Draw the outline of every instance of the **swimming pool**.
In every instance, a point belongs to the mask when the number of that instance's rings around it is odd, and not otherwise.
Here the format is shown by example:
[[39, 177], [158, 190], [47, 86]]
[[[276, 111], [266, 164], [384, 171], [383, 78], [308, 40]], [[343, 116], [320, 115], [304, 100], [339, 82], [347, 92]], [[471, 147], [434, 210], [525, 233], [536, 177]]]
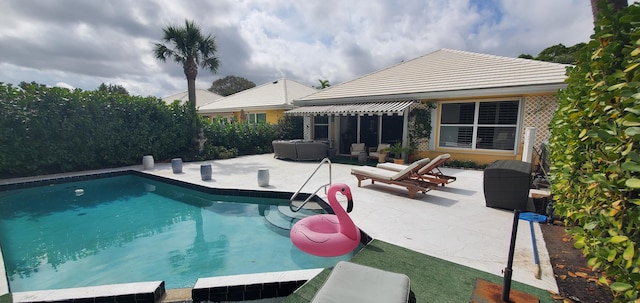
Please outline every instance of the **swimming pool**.
[[237, 195], [215, 195], [135, 175], [120, 176], [0, 192], [0, 237], [6, 272], [12, 292], [77, 287], [121, 283], [164, 280], [167, 288], [192, 287], [198, 278], [205, 277], [329, 267], [341, 260], [350, 259], [352, 255], [330, 258], [315, 257], [301, 252], [291, 244], [287, 232], [272, 226], [263, 216], [288, 200], [273, 198], [266, 194], [262, 197], [249, 197]]

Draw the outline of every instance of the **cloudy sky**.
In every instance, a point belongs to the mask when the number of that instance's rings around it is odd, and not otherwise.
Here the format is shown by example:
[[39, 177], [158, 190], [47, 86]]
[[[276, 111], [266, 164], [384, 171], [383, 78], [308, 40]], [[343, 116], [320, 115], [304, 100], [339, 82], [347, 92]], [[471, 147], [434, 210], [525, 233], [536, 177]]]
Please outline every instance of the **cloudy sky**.
[[311, 1], [289, 0], [135, 0], [92, 1], [86, 0], [1, 0], [0, 5], [0, 82], [17, 84], [22, 81], [92, 90], [102, 83], [123, 85], [131, 94], [162, 97], [186, 90], [186, 79], [180, 65], [172, 61], [158, 62], [152, 55], [153, 43], [160, 42], [163, 28], [170, 24], [183, 25], [185, 19], [194, 20], [204, 32], [215, 36], [221, 67], [216, 75], [200, 69], [196, 88], [208, 89], [214, 80], [230, 75], [244, 77], [259, 85], [284, 77], [312, 86], [319, 85], [318, 79], [326, 79], [332, 84], [340, 83], [379, 69], [443, 48], [462, 50], [513, 57], [523, 53], [536, 55], [546, 47], [560, 43], [568, 46], [588, 41], [593, 29], [590, 5], [588, 0], [361, 0], [333, 0]]

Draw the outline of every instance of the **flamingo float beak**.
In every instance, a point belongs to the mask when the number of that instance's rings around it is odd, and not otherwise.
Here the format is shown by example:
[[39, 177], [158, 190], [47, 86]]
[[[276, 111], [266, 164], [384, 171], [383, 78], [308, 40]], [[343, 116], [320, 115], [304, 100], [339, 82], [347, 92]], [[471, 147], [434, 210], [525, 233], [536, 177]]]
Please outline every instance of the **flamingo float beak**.
[[353, 209], [353, 201], [352, 194], [349, 187], [345, 184], [344, 184], [341, 190], [340, 189], [341, 194], [345, 196], [347, 199], [347, 210], [346, 208], [347, 213], [350, 213]]

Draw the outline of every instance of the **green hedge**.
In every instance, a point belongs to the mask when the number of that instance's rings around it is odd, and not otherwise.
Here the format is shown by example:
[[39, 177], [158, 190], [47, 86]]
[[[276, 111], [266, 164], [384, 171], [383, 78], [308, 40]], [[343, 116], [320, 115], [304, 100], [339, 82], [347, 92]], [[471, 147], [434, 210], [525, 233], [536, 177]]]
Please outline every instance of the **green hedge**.
[[200, 159], [225, 158], [233, 157], [241, 155], [269, 153], [273, 151], [271, 142], [278, 137], [276, 125], [262, 124], [229, 123], [226, 119], [218, 119], [211, 122], [204, 122], [203, 127], [204, 135], [207, 139], [204, 149]]
[[151, 154], [159, 161], [187, 153], [192, 147], [191, 141], [195, 116], [188, 107], [177, 104], [167, 105], [162, 100], [152, 97], [128, 96], [95, 91], [70, 90], [62, 88], [49, 88], [36, 84], [27, 85], [24, 89], [0, 83], [0, 167], [0, 177], [11, 177], [54, 173], [130, 165], [141, 163], [142, 155]]
[[[271, 153], [273, 139], [288, 138], [302, 133], [302, 119], [298, 117], [285, 117], [277, 125], [229, 123], [222, 119], [211, 122], [197, 117], [188, 106], [175, 102], [169, 105], [157, 98], [113, 94], [103, 91], [70, 90], [62, 88], [50, 88], [34, 83], [25, 85], [24, 89], [0, 82], [0, 173], [1, 178], [36, 175], [141, 164], [142, 156], [150, 154], [160, 163], [174, 157], [181, 157], [186, 161], [228, 158], [240, 155]], [[197, 128], [202, 130], [202, 134], [206, 140], [201, 152], [194, 140]]]
[[605, 274], [598, 282], [608, 285], [614, 292], [617, 302], [637, 300], [640, 287], [640, 255], [638, 249], [640, 242], [640, 145], [640, 32], [640, 7], [637, 3], [614, 15], [607, 10], [597, 23], [593, 38], [579, 55], [576, 66], [568, 69], [568, 87], [559, 93], [559, 107], [551, 124], [550, 152], [552, 184], [556, 210], [565, 220], [575, 241], [575, 247], [583, 250], [588, 257], [589, 265], [601, 268]]

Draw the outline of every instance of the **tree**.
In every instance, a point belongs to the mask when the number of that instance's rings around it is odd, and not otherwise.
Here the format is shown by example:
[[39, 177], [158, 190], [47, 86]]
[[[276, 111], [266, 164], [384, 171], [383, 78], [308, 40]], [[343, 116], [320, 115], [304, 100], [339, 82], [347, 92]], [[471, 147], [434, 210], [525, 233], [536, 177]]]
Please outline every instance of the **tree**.
[[242, 77], [232, 76], [227, 76], [213, 82], [211, 86], [208, 90], [222, 96], [228, 96], [238, 92], [246, 90], [257, 86], [255, 83], [246, 79]]
[[531, 59], [549, 62], [559, 63], [566, 64], [576, 64], [576, 55], [581, 49], [585, 47], [586, 43], [579, 43], [575, 45], [570, 47], [563, 46], [563, 44], [559, 44], [548, 47], [543, 50], [535, 57], [528, 54], [521, 54], [519, 58]]
[[156, 58], [166, 63], [167, 58], [171, 58], [176, 62], [182, 64], [183, 68], [188, 84], [189, 103], [194, 113], [196, 108], [195, 83], [199, 66], [210, 71], [215, 74], [219, 68], [220, 62], [216, 56], [217, 48], [214, 37], [210, 35], [204, 36], [199, 27], [194, 21], [185, 20], [185, 27], [179, 27], [169, 25], [163, 29], [164, 35], [162, 39], [163, 42], [169, 44], [169, 46], [161, 43], [155, 43], [153, 52]]
[[33, 81], [29, 83], [25, 82], [26, 81], [21, 81], [18, 86], [23, 89], [27, 89], [29, 86], [33, 86], [42, 88], [46, 88], [47, 86], [43, 84], [39, 84], [34, 81]]
[[320, 81], [320, 86], [314, 87], [317, 89], [323, 89], [331, 86], [329, 82], [329, 80], [326, 80], [318, 79], [319, 83]]
[[532, 55], [528, 54], [521, 54], [517, 57], [519, 58], [530, 59], [535, 59]]
[[627, 7], [628, 5], [628, 1], [626, 0], [590, 0], [591, 4], [592, 12], [594, 23], [595, 24], [601, 9], [603, 9], [604, 8], [600, 5], [605, 5], [609, 6], [610, 5], [613, 12], [618, 11]]
[[103, 91], [108, 93], [111, 94], [129, 95], [129, 92], [123, 86], [119, 85], [107, 84], [103, 83], [98, 87], [97, 91]]

